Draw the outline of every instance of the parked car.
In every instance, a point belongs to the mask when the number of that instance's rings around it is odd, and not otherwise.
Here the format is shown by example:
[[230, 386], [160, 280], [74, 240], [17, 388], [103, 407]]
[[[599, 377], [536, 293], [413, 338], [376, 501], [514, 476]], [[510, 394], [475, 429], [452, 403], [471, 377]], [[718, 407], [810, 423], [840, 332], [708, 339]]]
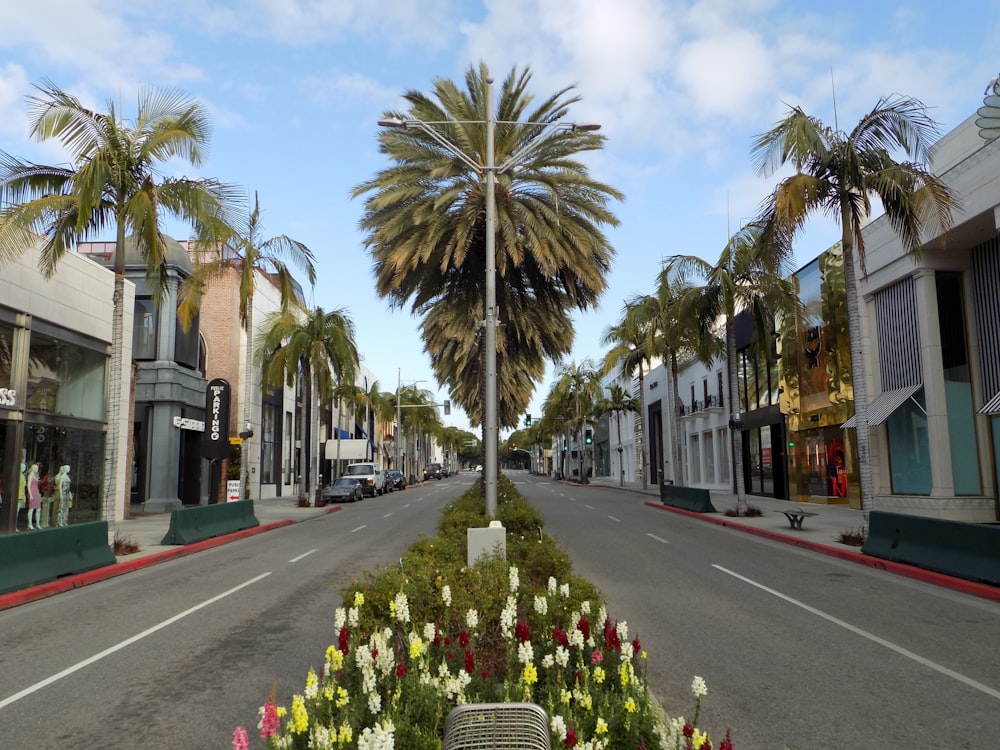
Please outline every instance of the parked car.
[[388, 470], [387, 474], [391, 480], [392, 488], [395, 490], [402, 490], [406, 488], [406, 482], [405, 477], [401, 471], [397, 470]]
[[427, 480], [431, 479], [442, 480], [442, 468], [440, 463], [429, 463], [425, 465], [423, 473], [423, 479]]
[[383, 482], [384, 492], [393, 492], [396, 488], [393, 480], [388, 469], [382, 469], [383, 478]]
[[356, 478], [352, 477], [342, 476], [331, 483], [325, 486], [322, 492], [322, 500], [327, 503], [334, 502], [353, 502], [360, 501], [364, 495], [360, 481]]
[[344, 476], [356, 478], [361, 482], [362, 493], [366, 496], [382, 495], [385, 491], [384, 476], [380, 467], [375, 462], [355, 462], [345, 467]]

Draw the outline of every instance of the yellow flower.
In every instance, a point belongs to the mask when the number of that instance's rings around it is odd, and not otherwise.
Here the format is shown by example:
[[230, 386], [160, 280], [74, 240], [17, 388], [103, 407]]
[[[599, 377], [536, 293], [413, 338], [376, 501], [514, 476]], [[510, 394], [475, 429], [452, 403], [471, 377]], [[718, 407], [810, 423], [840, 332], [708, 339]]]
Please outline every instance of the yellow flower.
[[310, 689], [316, 689], [318, 686], [318, 678], [314, 670], [310, 668], [307, 674], [306, 682], [305, 686], [307, 690]]
[[329, 664], [331, 672], [336, 672], [343, 668], [343, 655], [336, 647], [331, 645], [326, 652], [326, 662]]
[[644, 649], [641, 653], [641, 658], [645, 660], [648, 659], [648, 655], [646, 651]]
[[634, 699], [630, 697], [625, 703], [624, 706], [625, 710], [629, 713], [634, 713], [637, 709], [637, 705]]
[[602, 718], [598, 717], [596, 724], [595, 730], [595, 734], [599, 735], [608, 733], [608, 725]]
[[527, 663], [524, 668], [522, 679], [526, 685], [530, 685], [536, 683], [538, 680], [537, 670], [532, 663]]
[[390, 614], [395, 615], [396, 609], [396, 605], [395, 601], [391, 601], [390, 603], [389, 601], [389, 608]]
[[276, 715], [279, 719], [284, 717], [287, 713], [287, 709], [282, 706], [276, 707]]
[[599, 666], [594, 668], [593, 675], [595, 683], [599, 684], [603, 683], [606, 675], [604, 669]]
[[631, 664], [627, 662], [622, 662], [620, 669], [620, 681], [623, 687], [627, 687], [631, 680]]
[[346, 690], [342, 687], [338, 687], [336, 693], [337, 696], [336, 701], [336, 708], [342, 708], [348, 704], [350, 700], [349, 695]]
[[561, 703], [568, 705], [572, 699], [572, 693], [566, 689], [562, 689], [560, 695], [560, 699]]
[[337, 738], [338, 744], [343, 745], [351, 743], [353, 738], [353, 734], [350, 725], [345, 722], [339, 729]]
[[356, 607], [361, 607], [364, 603], [364, 594], [360, 591], [355, 592], [353, 604]]
[[692, 736], [692, 745], [695, 750], [699, 750], [704, 745], [708, 738], [707, 733], [695, 729]]
[[297, 694], [293, 696], [292, 707], [291, 727], [293, 732], [297, 734], [303, 733], [308, 730], [309, 722], [309, 718], [305, 706], [305, 702], [303, 696]]
[[421, 656], [424, 650], [424, 645], [421, 639], [415, 638], [410, 642], [409, 653], [410, 657], [415, 659]]

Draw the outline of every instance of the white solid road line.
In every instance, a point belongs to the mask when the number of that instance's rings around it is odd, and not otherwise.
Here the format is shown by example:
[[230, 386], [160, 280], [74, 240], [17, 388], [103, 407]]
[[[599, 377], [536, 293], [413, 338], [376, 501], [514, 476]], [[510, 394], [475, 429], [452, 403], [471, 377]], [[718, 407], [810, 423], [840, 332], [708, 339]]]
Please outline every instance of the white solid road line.
[[929, 660], [900, 646], [861, 629], [813, 607], [718, 565], [712, 565], [717, 569], [807, 611], [860, 636], [889, 649], [909, 659], [962, 683], [1000, 701], [1000, 691]]
[[294, 563], [316, 552], [318, 549], [312, 549], [290, 560], [289, 559], [289, 563]]
[[0, 701], [0, 709], [12, 704], [31, 694], [113, 654], [138, 641], [163, 629], [185, 617], [269, 576], [270, 572], [262, 574], [192, 607], [157, 624], [64, 670], [30, 686], [7, 698]]
[[657, 536], [651, 533], [647, 533], [647, 535], [655, 540], [664, 544], [668, 544], [669, 542], [668, 541]]

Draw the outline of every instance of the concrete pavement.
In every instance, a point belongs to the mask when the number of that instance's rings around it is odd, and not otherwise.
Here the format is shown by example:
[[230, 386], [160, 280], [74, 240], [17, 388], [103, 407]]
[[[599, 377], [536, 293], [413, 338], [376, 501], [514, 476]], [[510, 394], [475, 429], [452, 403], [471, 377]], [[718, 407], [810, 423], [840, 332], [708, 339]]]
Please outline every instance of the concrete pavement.
[[[588, 485], [563, 482], [587, 492], [599, 488], [622, 489], [643, 498], [647, 506], [764, 537], [849, 561], [1000, 602], [1000, 588], [865, 555], [859, 549], [839, 542], [841, 533], [858, 530], [862, 524], [862, 512], [843, 505], [800, 504], [766, 497], [748, 496], [748, 504], [762, 510], [762, 515], [754, 517], [729, 517], [725, 512], [736, 508], [736, 495], [711, 491], [712, 502], [718, 513], [697, 513], [661, 504], [658, 486], [627, 482], [623, 484], [597, 478]], [[135, 553], [118, 557], [115, 564], [0, 596], [0, 610], [6, 609], [148, 566], [340, 510], [340, 505], [320, 507], [299, 507], [297, 497], [279, 497], [254, 501], [254, 511], [260, 526], [182, 546], [160, 544], [170, 525], [170, 513], [136, 515], [118, 523], [118, 538], [136, 543], [140, 549]], [[801, 529], [793, 528], [782, 512], [790, 507], [800, 507], [816, 514], [805, 518]]]

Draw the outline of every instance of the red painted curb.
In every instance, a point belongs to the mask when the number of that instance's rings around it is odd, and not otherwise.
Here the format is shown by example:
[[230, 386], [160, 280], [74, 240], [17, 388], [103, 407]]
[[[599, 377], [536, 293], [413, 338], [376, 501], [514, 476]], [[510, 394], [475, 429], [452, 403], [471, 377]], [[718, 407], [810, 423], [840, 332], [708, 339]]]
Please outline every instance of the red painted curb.
[[[77, 574], [63, 577], [56, 580], [0, 596], [0, 611], [18, 606], [81, 587], [109, 579], [162, 562], [187, 556], [198, 552], [279, 528], [302, 522], [289, 519], [284, 519], [186, 545], [180, 546], [145, 556], [121, 561], [114, 564]], [[342, 510], [340, 505], [324, 509], [324, 515]]]
[[715, 517], [666, 505], [654, 500], [647, 500], [645, 506], [667, 511], [756, 535], [876, 569], [937, 585], [967, 594], [995, 601], [1000, 602], [1000, 588], [990, 585], [956, 577], [897, 562], [874, 557], [852, 550], [839, 548], [743, 524], [728, 517]]

